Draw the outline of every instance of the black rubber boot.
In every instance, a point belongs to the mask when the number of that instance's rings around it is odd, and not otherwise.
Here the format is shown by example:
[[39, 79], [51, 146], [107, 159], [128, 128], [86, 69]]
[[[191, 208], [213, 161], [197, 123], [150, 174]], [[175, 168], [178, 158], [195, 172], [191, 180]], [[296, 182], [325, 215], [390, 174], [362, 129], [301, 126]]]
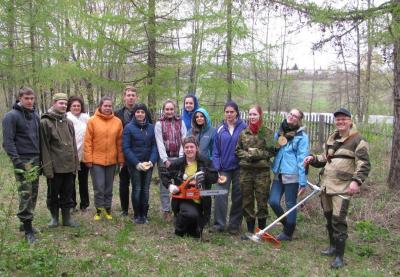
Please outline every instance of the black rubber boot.
[[36, 239], [33, 230], [32, 225], [32, 221], [28, 220], [23, 222], [24, 226], [25, 234], [25, 238], [28, 243], [31, 244], [35, 243]]
[[320, 251], [321, 255], [328, 256], [333, 256], [336, 252], [335, 241], [333, 237], [332, 217], [332, 212], [325, 212], [324, 215], [327, 221], [327, 223], [326, 227], [328, 232], [329, 240], [329, 246], [327, 249]]
[[54, 228], [58, 226], [59, 224], [59, 208], [52, 208], [54, 207], [50, 208], [51, 218], [51, 220], [48, 225], [49, 228]]
[[345, 240], [343, 239], [338, 239], [335, 241], [336, 249], [336, 256], [334, 260], [331, 264], [331, 268], [336, 269], [343, 267], [345, 265], [343, 257], [344, 257], [345, 244]]
[[62, 209], [62, 218], [63, 226], [76, 227], [80, 226], [79, 225], [79, 224], [73, 221], [70, 214], [70, 210], [69, 208], [66, 208]]
[[[20, 232], [24, 232], [25, 231], [24, 226], [24, 225], [22, 222], [19, 227], [19, 230]], [[32, 227], [32, 229], [34, 233], [35, 234], [39, 233], [38, 232], [35, 227]]]
[[263, 230], [266, 226], [266, 218], [258, 218], [258, 226], [260, 230]]

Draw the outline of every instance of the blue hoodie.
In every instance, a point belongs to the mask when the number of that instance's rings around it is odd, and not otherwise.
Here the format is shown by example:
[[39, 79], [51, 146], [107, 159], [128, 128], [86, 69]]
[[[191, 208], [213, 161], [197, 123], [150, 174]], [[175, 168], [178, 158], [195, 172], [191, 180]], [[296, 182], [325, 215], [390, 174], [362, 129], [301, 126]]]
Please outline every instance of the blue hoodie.
[[238, 116], [235, 126], [234, 130], [232, 135], [230, 134], [228, 126], [225, 121], [217, 128], [215, 132], [213, 152], [213, 164], [214, 168], [218, 171], [233, 171], [239, 168], [239, 160], [235, 152], [236, 147], [241, 131], [247, 127], [246, 123], [244, 122]]
[[[192, 114], [196, 114], [198, 112], [202, 113], [206, 119], [205, 126], [201, 129], [199, 133], [195, 134], [193, 134], [193, 127], [189, 132], [188, 130], [187, 136], [194, 135], [198, 141], [199, 143], [199, 150], [200, 154], [206, 157], [211, 160], [213, 151], [214, 140], [215, 128], [213, 127], [212, 126], [210, 117], [207, 111], [203, 108], [199, 108]], [[192, 122], [192, 126], [196, 126], [194, 117], [193, 115]]]
[[[186, 95], [183, 100], [183, 107], [182, 120], [185, 124], [187, 130], [188, 132], [191, 128], [191, 121], [194, 113], [198, 108], [199, 106], [197, 97], [193, 94], [190, 93]], [[189, 97], [194, 99], [194, 107], [193, 111], [190, 112], [185, 109], [185, 102], [186, 98], [190, 98]]]

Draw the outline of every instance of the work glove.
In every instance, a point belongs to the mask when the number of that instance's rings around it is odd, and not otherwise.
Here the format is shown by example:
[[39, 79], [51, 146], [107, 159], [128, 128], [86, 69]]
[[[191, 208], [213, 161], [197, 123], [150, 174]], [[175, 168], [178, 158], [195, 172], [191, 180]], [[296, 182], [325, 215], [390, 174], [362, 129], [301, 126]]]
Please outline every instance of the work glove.
[[151, 169], [153, 166], [153, 164], [150, 160], [148, 163]]
[[146, 170], [144, 165], [142, 164], [144, 163], [139, 163], [136, 165], [136, 169], [139, 171], [145, 171]]
[[197, 185], [198, 187], [202, 187], [202, 186], [204, 183], [205, 179], [205, 175], [203, 171], [199, 171], [196, 176]]
[[170, 184], [168, 189], [171, 194], [175, 194], [179, 193], [179, 189], [176, 185]]

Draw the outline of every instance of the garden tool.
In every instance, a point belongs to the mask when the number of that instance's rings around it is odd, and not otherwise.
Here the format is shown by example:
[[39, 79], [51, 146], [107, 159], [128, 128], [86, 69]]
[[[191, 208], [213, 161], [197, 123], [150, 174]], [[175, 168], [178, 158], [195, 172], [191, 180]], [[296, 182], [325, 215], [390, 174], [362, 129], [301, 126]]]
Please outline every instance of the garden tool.
[[[181, 199], [185, 199], [200, 200], [201, 197], [207, 196], [222, 195], [227, 194], [227, 190], [216, 189], [210, 190], [203, 190], [201, 182], [198, 182], [197, 178], [201, 177], [200, 178], [204, 177], [204, 172], [200, 171], [183, 181], [181, 185], [178, 186], [179, 190], [179, 193], [175, 194], [172, 195], [172, 198]], [[193, 184], [192, 180], [196, 180], [197, 181]], [[171, 181], [173, 182], [173, 178]]]
[[316, 185], [312, 184], [311, 182], [307, 182], [310, 187], [311, 187], [312, 191], [311, 193], [282, 215], [266, 227], [265, 228], [261, 230], [257, 228], [255, 234], [247, 234], [247, 237], [252, 240], [256, 242], [267, 241], [272, 243], [277, 247], [281, 246], [280, 245], [280, 241], [279, 241], [272, 235], [267, 232], [269, 230], [273, 227], [290, 213], [309, 199], [315, 195], [321, 192], [321, 188]]

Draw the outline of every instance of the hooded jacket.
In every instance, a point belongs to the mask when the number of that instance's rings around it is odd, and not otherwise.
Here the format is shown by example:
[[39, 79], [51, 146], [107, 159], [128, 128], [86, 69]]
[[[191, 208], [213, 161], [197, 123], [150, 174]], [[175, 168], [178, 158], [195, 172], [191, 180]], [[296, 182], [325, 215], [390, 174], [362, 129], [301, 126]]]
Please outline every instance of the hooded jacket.
[[[298, 182], [301, 187], [305, 187], [307, 184], [307, 178], [305, 170], [303, 163], [305, 157], [309, 155], [309, 142], [308, 135], [304, 131], [304, 127], [300, 127], [297, 131], [295, 136], [291, 139], [284, 145], [280, 147], [273, 162], [272, 170], [276, 176], [278, 174], [288, 175], [292, 175]], [[279, 130], [275, 135], [274, 139], [277, 141], [279, 136]]]
[[[198, 109], [192, 114], [196, 114], [197, 112], [201, 112], [204, 115], [205, 119], [205, 123], [199, 133], [195, 134], [193, 134], [194, 129], [192, 128], [189, 132], [188, 130], [187, 136], [192, 136], [194, 135], [199, 143], [199, 150], [200, 154], [206, 157], [211, 160], [212, 159], [212, 155], [214, 142], [215, 128], [211, 125], [211, 121], [210, 117], [208, 113], [205, 109], [201, 108]], [[192, 126], [196, 126], [195, 119], [193, 115], [192, 120]]]
[[15, 167], [23, 167], [24, 161], [27, 158], [34, 158], [38, 159], [40, 152], [39, 131], [40, 119], [35, 109], [31, 110], [26, 109], [17, 103], [12, 106], [12, 110], [8, 112], [4, 115], [2, 123], [3, 135], [3, 148], [11, 159]]
[[90, 118], [88, 122], [84, 140], [84, 163], [91, 163], [104, 166], [109, 166], [124, 162], [124, 158], [122, 150], [122, 132], [123, 128], [121, 120], [112, 114], [110, 115], [106, 115], [96, 110], [95, 114]]
[[82, 161], [83, 157], [83, 143], [85, 132], [86, 132], [87, 122], [89, 119], [89, 115], [85, 113], [84, 113], [79, 114], [79, 116], [73, 115], [71, 112], [67, 112], [67, 118], [73, 123], [75, 132], [75, 136], [78, 152], [79, 161]]
[[[184, 97], [183, 101], [182, 118], [183, 123], [184, 121], [185, 126], [188, 131], [191, 129], [191, 124], [193, 115], [198, 108], [199, 106], [197, 97], [193, 94], [189, 93]], [[185, 109], [185, 102], [186, 98], [190, 98], [189, 97], [194, 99], [194, 106], [193, 111], [190, 112]]]
[[238, 117], [235, 125], [234, 130], [232, 135], [230, 134], [228, 126], [224, 120], [216, 130], [214, 136], [213, 159], [213, 166], [219, 171], [231, 171], [235, 170], [239, 168], [239, 160], [235, 152], [236, 147], [239, 137], [240, 133], [247, 127], [246, 123], [244, 122]]
[[147, 122], [147, 121], [142, 125], [137, 122], [134, 117], [131, 122], [124, 127], [123, 134], [122, 147], [127, 165], [131, 167], [136, 167], [137, 163], [151, 161], [154, 166], [158, 159], [158, 154], [154, 131], [154, 125]]
[[79, 169], [79, 162], [73, 124], [66, 116], [67, 115], [58, 113], [51, 108], [50, 108], [47, 113], [43, 114], [40, 121], [40, 136], [41, 154], [43, 170], [43, 174], [50, 179], [54, 177], [54, 173], [73, 173]]

